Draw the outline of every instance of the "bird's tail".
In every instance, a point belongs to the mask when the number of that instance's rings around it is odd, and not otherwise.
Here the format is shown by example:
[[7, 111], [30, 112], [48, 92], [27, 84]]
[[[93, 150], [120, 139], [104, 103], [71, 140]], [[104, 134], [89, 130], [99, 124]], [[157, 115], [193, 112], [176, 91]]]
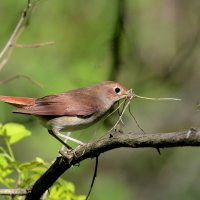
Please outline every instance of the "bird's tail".
[[20, 97], [8, 96], [0, 96], [0, 101], [8, 103], [18, 107], [25, 106], [30, 106], [34, 104], [35, 102], [35, 98]]

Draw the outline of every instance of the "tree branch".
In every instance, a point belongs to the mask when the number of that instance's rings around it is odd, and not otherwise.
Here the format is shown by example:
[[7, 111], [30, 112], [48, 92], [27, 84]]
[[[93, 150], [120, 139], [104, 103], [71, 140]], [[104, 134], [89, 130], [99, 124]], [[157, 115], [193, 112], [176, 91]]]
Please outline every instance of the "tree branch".
[[32, 188], [30, 193], [27, 193], [26, 200], [39, 200], [42, 195], [47, 189], [51, 187], [56, 180], [67, 170], [72, 166], [77, 164], [86, 159], [96, 157], [105, 152], [117, 148], [125, 147], [134, 148], [148, 148], [146, 147], [159, 148], [177, 147], [188, 146], [200, 146], [200, 131], [193, 128], [189, 129], [191, 130], [181, 132], [163, 133], [150, 134], [132, 133], [116, 133], [108, 135], [98, 140], [76, 149], [74, 156], [71, 156], [71, 158], [58, 157], [55, 161], [50, 167], [35, 183]]
[[14, 196], [18, 195], [16, 196], [24, 196], [28, 194], [28, 192], [29, 194], [31, 190], [27, 189], [0, 189], [0, 195], [5, 195]]

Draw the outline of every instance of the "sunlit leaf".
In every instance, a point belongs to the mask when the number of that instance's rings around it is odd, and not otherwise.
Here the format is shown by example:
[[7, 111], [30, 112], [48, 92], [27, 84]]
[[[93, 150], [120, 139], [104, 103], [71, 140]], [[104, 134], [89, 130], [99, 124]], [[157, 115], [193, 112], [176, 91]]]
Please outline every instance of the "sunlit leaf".
[[79, 195], [81, 196], [77, 196], [77, 200], [85, 200], [86, 196], [84, 195]]
[[2, 176], [6, 176], [10, 175], [13, 171], [13, 169], [9, 169], [7, 167], [4, 171], [3, 169]]
[[42, 167], [35, 167], [37, 168], [33, 168], [32, 171], [33, 172], [40, 174], [44, 173], [47, 169], [48, 168]]
[[37, 167], [37, 166], [41, 165], [41, 164], [35, 161], [31, 161], [33, 162], [29, 162], [23, 163], [19, 166], [20, 170], [25, 170], [23, 169], [28, 170], [29, 170], [33, 168], [33, 167]]
[[67, 190], [72, 193], [76, 192], [75, 191], [75, 187], [74, 184], [73, 184], [69, 182], [67, 182], [66, 187], [67, 185]]
[[37, 156], [35, 160], [39, 163], [41, 164], [45, 164], [45, 162], [42, 158], [38, 157]]
[[3, 126], [3, 133], [10, 138], [9, 139], [10, 144], [16, 143], [17, 142], [25, 137], [30, 136], [31, 134], [31, 132], [27, 129], [26, 128], [26, 127], [20, 124], [14, 123], [8, 123]]

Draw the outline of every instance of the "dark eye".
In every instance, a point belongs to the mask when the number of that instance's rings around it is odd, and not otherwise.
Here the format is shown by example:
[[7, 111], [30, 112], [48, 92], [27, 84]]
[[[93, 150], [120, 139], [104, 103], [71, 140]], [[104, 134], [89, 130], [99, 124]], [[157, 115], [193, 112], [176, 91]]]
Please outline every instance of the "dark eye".
[[116, 93], [119, 93], [120, 92], [120, 88], [116, 87], [115, 90]]

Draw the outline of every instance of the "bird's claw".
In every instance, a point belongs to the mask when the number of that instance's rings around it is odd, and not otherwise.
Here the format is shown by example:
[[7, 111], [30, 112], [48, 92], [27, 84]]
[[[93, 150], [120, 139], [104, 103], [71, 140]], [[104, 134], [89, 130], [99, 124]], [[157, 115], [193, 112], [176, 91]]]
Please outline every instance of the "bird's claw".
[[70, 156], [70, 154], [74, 156], [73, 157], [77, 158], [78, 156], [77, 154], [76, 153], [79, 149], [85, 146], [86, 148], [85, 147], [81, 155], [78, 155], [81, 156], [84, 154], [87, 147], [87, 144], [85, 143], [81, 143], [83, 144], [79, 144], [76, 148], [68, 150], [67, 153], [69, 153]]
[[[83, 143], [84, 144], [79, 144], [76, 148], [72, 149], [68, 149], [66, 152], [62, 151], [59, 151], [59, 152], [62, 156], [68, 160], [69, 160], [70, 163], [71, 161], [73, 158], [73, 157], [78, 158], [78, 156], [82, 156], [84, 154], [87, 147], [87, 144]], [[81, 155], [77, 155], [77, 153], [76, 153], [80, 148], [84, 147], [85, 145], [85, 147], [82, 152]]]

